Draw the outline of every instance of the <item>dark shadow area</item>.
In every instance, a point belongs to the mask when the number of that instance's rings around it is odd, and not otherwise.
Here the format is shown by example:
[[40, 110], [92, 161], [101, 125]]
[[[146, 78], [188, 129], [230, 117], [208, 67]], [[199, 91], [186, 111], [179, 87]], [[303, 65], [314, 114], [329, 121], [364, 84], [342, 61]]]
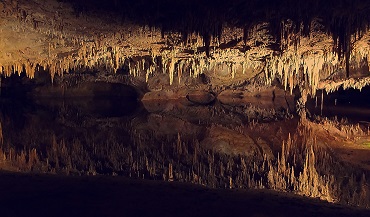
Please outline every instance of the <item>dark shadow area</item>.
[[[72, 3], [77, 16], [88, 13], [100, 14], [113, 13], [123, 21], [129, 21], [140, 25], [159, 28], [164, 32], [176, 31], [182, 33], [184, 42], [187, 42], [188, 35], [192, 33], [197, 33], [203, 37], [207, 54], [209, 54], [211, 36], [216, 37], [220, 37], [223, 26], [228, 25], [232, 27], [239, 27], [244, 28], [244, 38], [247, 38], [251, 27], [260, 22], [269, 22], [270, 33], [277, 39], [278, 44], [293, 35], [297, 35], [308, 36], [312, 28], [311, 23], [313, 19], [318, 19], [326, 32], [332, 35], [335, 42], [333, 50], [338, 53], [339, 58], [349, 54], [351, 50], [351, 45], [350, 40], [359, 38], [365, 30], [369, 28], [370, 20], [370, 5], [368, 1], [364, 0], [307, 0], [233, 0], [229, 1], [223, 0], [208, 1], [204, 0], [160, 0], [156, 1], [144, 0], [128, 0], [124, 1], [110, 0], [93, 0], [89, 1], [83, 0], [61, 0], [64, 2], [68, 2]], [[280, 24], [289, 20], [293, 22], [289, 27]], [[294, 43], [299, 44], [299, 36]]]
[[35, 78], [28, 78], [24, 72], [17, 74], [11, 74], [11, 76], [7, 77], [2, 76], [0, 80], [0, 99], [27, 101], [33, 99], [38, 100], [43, 98], [54, 99], [66, 99], [86, 101], [87, 100], [78, 98], [85, 98], [109, 102], [113, 107], [126, 102], [131, 102], [128, 104], [137, 104], [136, 102], [140, 97], [139, 90], [132, 86], [122, 83], [117, 83], [94, 80], [94, 71], [92, 74], [78, 73], [69, 74], [65, 76], [56, 78], [52, 82], [50, 75], [47, 71], [37, 71]]
[[254, 217], [273, 217], [294, 216], [309, 217], [314, 216], [337, 217], [353, 216], [362, 217], [369, 216], [369, 210], [341, 206], [325, 203], [318, 200], [286, 195], [286, 194], [264, 190], [257, 191], [253, 190], [234, 190], [214, 189], [183, 183], [166, 183], [154, 181], [136, 180], [119, 177], [67, 177], [44, 175], [34, 175], [0, 172], [0, 188], [2, 195], [0, 201], [2, 205], [2, 217], [22, 217], [27, 216], [34, 217], [64, 216], [78, 217], [85, 216], [98, 217], [102, 216], [117, 217], [123, 216], [128, 217], [146, 216], [159, 217], [170, 217], [177, 216], [182, 217], [209, 216], [218, 217], [244, 215]]
[[27, 98], [27, 93], [31, 91], [33, 85], [33, 81], [27, 77], [25, 72], [23, 72], [18, 75], [19, 74], [11, 74], [11, 76], [7, 77], [5, 77], [1, 76], [0, 84], [1, 88], [0, 93], [1, 98], [10, 98], [23, 99]]
[[323, 95], [324, 96], [323, 100], [322, 109], [321, 106], [322, 97], [321, 90], [317, 94], [317, 100], [316, 97], [309, 100], [307, 104], [309, 111], [313, 114], [318, 115], [322, 115], [329, 118], [333, 117], [337, 117], [339, 120], [343, 118], [348, 119], [352, 123], [356, 123], [360, 121], [370, 122], [370, 87], [366, 85], [362, 90], [350, 89], [345, 90], [341, 87], [339, 90], [332, 93], [327, 94], [326, 91]]

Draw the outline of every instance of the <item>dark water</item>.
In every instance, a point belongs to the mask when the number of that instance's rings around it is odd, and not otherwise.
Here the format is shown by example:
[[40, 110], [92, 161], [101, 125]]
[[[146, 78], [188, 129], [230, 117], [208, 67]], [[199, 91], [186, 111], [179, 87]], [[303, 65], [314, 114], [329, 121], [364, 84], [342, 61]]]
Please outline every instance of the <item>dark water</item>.
[[367, 170], [339, 160], [333, 152], [315, 139], [312, 129], [300, 122], [300, 118], [287, 113], [284, 109], [280, 109], [266, 111], [249, 105], [229, 106], [218, 103], [210, 106], [191, 106], [180, 103], [163, 103], [157, 109], [149, 109], [153, 104], [117, 98], [89, 98], [67, 99], [21, 100], [2, 99], [0, 106], [1, 138], [0, 161], [3, 169], [30, 172], [43, 172], [70, 175], [120, 175], [134, 178], [189, 182], [216, 188], [266, 188], [319, 198], [330, 201], [363, 206], [369, 206], [370, 202], [368, 178], [370, 174]]
[[[324, 92], [323, 95], [320, 90], [317, 94], [317, 97], [310, 99], [308, 103], [308, 107], [310, 111], [313, 115], [323, 116], [332, 118], [336, 117], [339, 119], [348, 119], [349, 122], [354, 123], [362, 122], [366, 122], [370, 123], [370, 87], [365, 87], [361, 90], [357, 90], [353, 89], [344, 90], [341, 87], [339, 90], [332, 93], [328, 93]], [[322, 95], [323, 97], [323, 103], [322, 100]]]

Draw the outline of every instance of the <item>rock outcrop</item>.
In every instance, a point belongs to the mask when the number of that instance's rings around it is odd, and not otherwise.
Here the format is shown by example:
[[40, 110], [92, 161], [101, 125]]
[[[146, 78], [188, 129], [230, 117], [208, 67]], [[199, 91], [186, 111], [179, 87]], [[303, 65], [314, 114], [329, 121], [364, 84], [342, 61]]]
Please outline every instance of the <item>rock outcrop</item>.
[[[143, 94], [165, 90], [181, 93], [185, 90], [201, 90], [217, 95], [225, 89], [244, 90], [255, 88], [278, 87], [291, 93], [298, 89], [305, 102], [306, 95], [314, 96], [317, 89], [335, 90], [338, 86], [361, 88], [368, 84], [369, 66], [368, 54], [370, 50], [368, 24], [370, 20], [368, 2], [359, 0], [346, 5], [345, 1], [329, 1], [328, 5], [315, 0], [309, 3], [285, 1], [273, 4], [263, 0], [258, 7], [257, 1], [218, 1], [211, 4], [204, 2], [182, 1], [176, 2], [172, 6], [165, 1], [159, 1], [155, 4], [144, 1], [130, 1], [123, 3], [116, 1], [92, 1], [88, 4], [82, 1], [49, 1], [2, 0], [0, 4], [1, 23], [0, 30], [0, 72], [3, 78], [11, 75], [24, 73], [30, 78], [38, 78], [38, 72], [45, 71], [49, 72], [51, 82], [64, 88], [74, 85], [75, 77], [81, 78], [81, 72], [88, 72], [76, 83], [89, 80], [128, 84], [134, 86]], [[178, 16], [173, 13], [174, 7], [178, 12]], [[329, 5], [326, 11], [321, 9]]]

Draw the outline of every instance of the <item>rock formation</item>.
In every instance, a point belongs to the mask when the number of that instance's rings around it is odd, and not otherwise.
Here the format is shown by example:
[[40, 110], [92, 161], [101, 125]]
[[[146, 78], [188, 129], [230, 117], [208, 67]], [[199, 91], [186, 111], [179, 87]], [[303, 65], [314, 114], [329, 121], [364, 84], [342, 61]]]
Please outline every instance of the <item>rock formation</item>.
[[[339, 86], [361, 88], [369, 83], [368, 78], [369, 64], [368, 55], [370, 50], [368, 24], [370, 20], [368, 2], [359, 0], [348, 3], [344, 1], [293, 1], [285, 0], [275, 4], [268, 1], [217, 1], [211, 4], [204, 1], [179, 1], [175, 3], [163, 0], [153, 3], [145, 1], [91, 1], [87, 4], [83, 1], [60, 1], [52, 0], [44, 1], [2, 0], [0, 4], [1, 29], [0, 54], [0, 71], [3, 77], [24, 73], [30, 78], [37, 78], [40, 71], [47, 71], [50, 75], [50, 80], [65, 90], [77, 84], [70, 80], [84, 72], [88, 74], [77, 83], [87, 80], [123, 83], [134, 86], [144, 94], [148, 92], [163, 91], [174, 91], [174, 96], [184, 97], [184, 93], [177, 90], [203, 90], [218, 94], [226, 88], [247, 91], [276, 86], [292, 93], [296, 87], [305, 104], [306, 95], [314, 96], [317, 89], [336, 90]], [[152, 95], [145, 98], [152, 99]]]
[[[129, 0], [125, 1], [109, 0], [0, 0], [0, 80], [2, 94], [14, 99], [16, 94], [7, 94], [8, 89], [25, 90], [37, 103], [48, 97], [60, 97], [71, 101], [40, 103], [34, 107], [47, 109], [24, 116], [13, 116], [26, 113], [23, 107], [3, 108], [0, 120], [0, 166], [8, 170], [45, 172], [69, 174], [97, 174], [126, 175], [131, 177], [196, 183], [212, 187], [235, 188], [266, 188], [319, 198], [332, 202], [339, 202], [368, 207], [370, 203], [367, 164], [361, 161], [357, 167], [335, 142], [345, 145], [364, 145], [368, 140], [368, 132], [363, 127], [319, 119], [307, 114], [305, 107], [307, 100], [321, 93], [321, 105], [324, 100], [324, 93], [349, 88], [361, 89], [370, 84], [369, 70], [370, 36], [370, 5], [369, 1], [321, 0], [249, 0], [211, 1], [201, 0]], [[98, 106], [72, 100], [78, 96], [91, 96], [103, 99], [114, 96], [130, 98], [131, 102], [123, 105], [119, 100], [105, 101]], [[136, 117], [137, 101], [139, 97], [146, 109], [145, 114]], [[106, 104], [120, 109], [107, 115], [102, 107]], [[300, 118], [293, 116], [298, 111]]]

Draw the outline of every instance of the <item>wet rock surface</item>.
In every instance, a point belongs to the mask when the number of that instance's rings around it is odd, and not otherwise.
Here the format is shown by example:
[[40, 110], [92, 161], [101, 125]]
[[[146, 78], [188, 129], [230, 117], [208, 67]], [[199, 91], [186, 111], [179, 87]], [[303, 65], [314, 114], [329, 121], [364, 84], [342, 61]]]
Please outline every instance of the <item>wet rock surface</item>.
[[[0, 169], [14, 172], [59, 174], [74, 188], [82, 181], [66, 175], [77, 175], [92, 181], [83, 191], [93, 195], [92, 186], [101, 186], [101, 181], [88, 176], [104, 176], [103, 184], [115, 182], [109, 176], [123, 176], [138, 179], [184, 182], [219, 189], [266, 189], [320, 199], [325, 201], [366, 208], [370, 207], [369, 170], [369, 125], [366, 95], [356, 99], [347, 89], [365, 90], [370, 83], [369, 73], [370, 35], [370, 6], [368, 1], [357, 0], [350, 2], [342, 0], [314, 1], [222, 1], [154, 1], [140, 0], [76, 1], [0, 0]], [[205, 205], [219, 206], [207, 199], [218, 200], [223, 194], [215, 196], [204, 195]], [[284, 206], [292, 207], [293, 201], [285, 197]], [[361, 102], [347, 109], [344, 102]], [[29, 191], [39, 184], [32, 183], [24, 187]], [[185, 188], [196, 195], [199, 187]], [[42, 176], [48, 184], [56, 177]], [[31, 180], [35, 181], [33, 175], [17, 175]], [[259, 195], [257, 201], [271, 199]], [[130, 210], [137, 215], [144, 214], [137, 210]], [[170, 213], [159, 209], [161, 216]], [[105, 193], [99, 190], [97, 194], [106, 197]], [[179, 199], [189, 200], [188, 194]], [[173, 205], [167, 197], [162, 200]], [[305, 215], [317, 214], [309, 210]], [[18, 211], [5, 213], [11, 216]], [[293, 213], [303, 213], [294, 208]], [[128, 190], [119, 188], [119, 193]], [[209, 208], [203, 212], [210, 214]], [[239, 198], [235, 203], [245, 200]]]
[[[116, 109], [117, 105], [95, 106], [105, 101], [95, 101], [85, 106], [76, 102], [65, 100], [61, 104], [40, 102], [23, 108], [23, 116], [3, 105], [2, 109], [1, 130], [2, 145], [1, 152], [1, 168], [9, 171], [37, 172], [68, 175], [117, 175], [135, 178], [155, 180], [186, 182], [219, 188], [269, 189], [320, 198], [324, 200], [367, 207], [370, 200], [367, 187], [368, 168], [364, 159], [355, 153], [349, 157], [344, 150], [355, 150], [361, 146], [361, 153], [370, 151], [363, 144], [367, 144], [368, 134], [363, 126], [339, 125], [335, 122], [315, 121], [290, 117], [261, 109], [242, 107], [225, 107], [221, 104], [201, 106], [168, 103], [165, 110], [159, 109], [148, 112], [140, 108], [140, 103], [131, 111], [123, 112], [120, 108], [127, 106], [127, 101]], [[113, 115], [116, 110], [121, 112]], [[360, 135], [362, 140], [356, 140]], [[353, 189], [357, 189], [354, 196]]]

